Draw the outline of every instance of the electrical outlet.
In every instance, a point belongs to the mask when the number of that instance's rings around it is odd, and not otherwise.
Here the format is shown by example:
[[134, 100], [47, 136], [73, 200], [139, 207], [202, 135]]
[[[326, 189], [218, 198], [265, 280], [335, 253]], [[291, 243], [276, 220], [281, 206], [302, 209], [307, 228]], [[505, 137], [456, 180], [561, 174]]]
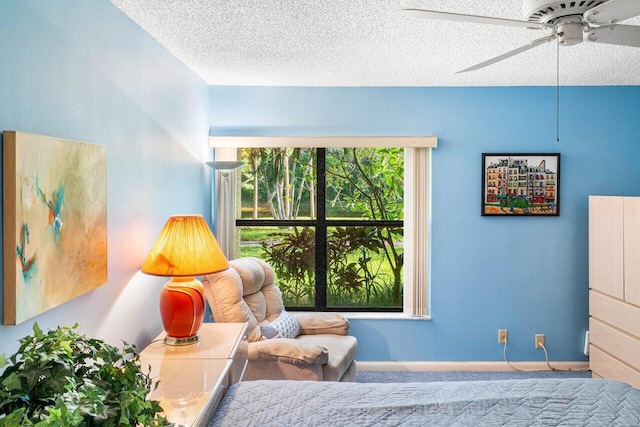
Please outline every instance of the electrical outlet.
[[498, 343], [502, 344], [506, 344], [507, 342], [507, 330], [505, 329], [499, 329], [498, 332]]
[[544, 334], [535, 334], [535, 347], [536, 349], [543, 348], [543, 347], [545, 343]]

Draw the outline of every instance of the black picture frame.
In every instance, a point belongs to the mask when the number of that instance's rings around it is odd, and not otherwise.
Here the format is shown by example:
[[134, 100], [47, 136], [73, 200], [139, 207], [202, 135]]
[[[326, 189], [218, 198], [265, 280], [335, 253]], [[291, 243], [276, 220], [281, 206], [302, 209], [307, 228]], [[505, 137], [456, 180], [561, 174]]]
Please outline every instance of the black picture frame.
[[482, 177], [481, 212], [482, 216], [500, 216], [504, 217], [523, 216], [560, 216], [560, 153], [482, 153]]

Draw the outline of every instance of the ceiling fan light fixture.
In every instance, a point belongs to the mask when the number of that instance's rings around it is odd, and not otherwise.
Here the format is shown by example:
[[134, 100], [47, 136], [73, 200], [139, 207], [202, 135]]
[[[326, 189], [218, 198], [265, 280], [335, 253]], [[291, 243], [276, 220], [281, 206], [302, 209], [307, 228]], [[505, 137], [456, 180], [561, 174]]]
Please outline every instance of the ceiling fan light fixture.
[[558, 43], [565, 46], [572, 46], [583, 42], [583, 25], [579, 16], [577, 17], [569, 17], [571, 18], [561, 20], [558, 24], [557, 29]]

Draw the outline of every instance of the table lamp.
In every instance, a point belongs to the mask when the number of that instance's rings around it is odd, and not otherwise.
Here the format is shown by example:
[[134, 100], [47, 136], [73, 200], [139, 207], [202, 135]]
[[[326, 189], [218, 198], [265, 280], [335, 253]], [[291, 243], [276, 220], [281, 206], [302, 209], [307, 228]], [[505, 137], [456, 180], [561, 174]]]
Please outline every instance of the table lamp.
[[166, 332], [165, 343], [172, 345], [185, 345], [199, 341], [198, 332], [204, 319], [205, 305], [204, 289], [202, 283], [194, 277], [224, 270], [229, 267], [228, 262], [202, 215], [175, 215], [170, 217], [144, 262], [141, 269], [143, 273], [159, 276], [168, 276], [172, 278], [163, 286], [160, 296], [160, 312], [164, 328]]

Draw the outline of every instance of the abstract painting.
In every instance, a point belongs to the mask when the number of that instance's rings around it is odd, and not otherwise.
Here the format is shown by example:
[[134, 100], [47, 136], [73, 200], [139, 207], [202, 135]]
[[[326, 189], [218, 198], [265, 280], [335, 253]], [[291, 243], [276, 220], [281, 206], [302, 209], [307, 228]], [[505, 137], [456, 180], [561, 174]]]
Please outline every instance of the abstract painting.
[[539, 153], [529, 154], [507, 153], [502, 154], [484, 153], [482, 157], [482, 208], [481, 215], [486, 216], [558, 216], [560, 211], [560, 153]]
[[3, 131], [3, 148], [4, 296], [4, 324], [17, 324], [107, 283], [107, 232], [106, 147], [97, 145], [14, 131]]

